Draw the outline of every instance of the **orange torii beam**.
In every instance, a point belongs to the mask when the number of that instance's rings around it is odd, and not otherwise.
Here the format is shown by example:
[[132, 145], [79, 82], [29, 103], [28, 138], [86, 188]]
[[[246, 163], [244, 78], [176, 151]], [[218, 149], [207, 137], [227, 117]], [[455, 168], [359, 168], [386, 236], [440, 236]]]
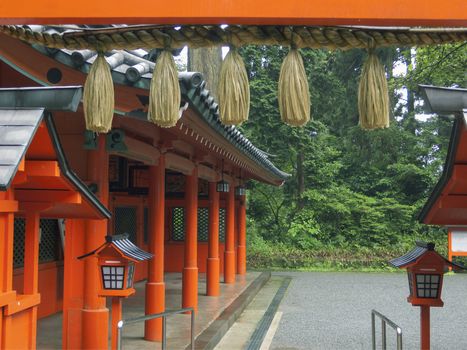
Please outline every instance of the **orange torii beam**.
[[386, 0], [382, 1], [366, 0], [315, 0], [292, 0], [288, 1], [272, 0], [206, 0], [202, 2], [194, 2], [190, 0], [181, 0], [174, 2], [161, 2], [150, 0], [140, 0], [137, 6], [128, 6], [128, 2], [123, 0], [82, 0], [78, 3], [59, 0], [31, 0], [20, 3], [13, 1], [0, 1], [0, 24], [62, 24], [66, 23], [83, 24], [146, 24], [150, 23], [167, 24], [223, 24], [280, 25], [360, 25], [386, 26], [390, 25], [405, 26], [467, 26], [467, 2], [463, 0], [453, 0], [446, 2], [435, 0]]

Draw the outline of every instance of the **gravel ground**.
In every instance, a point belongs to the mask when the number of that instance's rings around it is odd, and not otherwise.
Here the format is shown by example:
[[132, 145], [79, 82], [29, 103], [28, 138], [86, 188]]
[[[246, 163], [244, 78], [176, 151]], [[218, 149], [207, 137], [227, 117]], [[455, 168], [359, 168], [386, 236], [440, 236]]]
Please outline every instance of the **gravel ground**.
[[[376, 309], [400, 326], [403, 332], [403, 349], [419, 349], [419, 308], [411, 306], [406, 300], [409, 291], [406, 273], [328, 273], [306, 272], [280, 272], [274, 274], [293, 276], [292, 281], [278, 311], [284, 312], [270, 350], [303, 349], [336, 350], [350, 350], [371, 349], [371, 310]], [[467, 349], [467, 273], [445, 276], [442, 295], [445, 306], [441, 308], [431, 308], [431, 350], [456, 349]], [[395, 333], [389, 326], [387, 330], [388, 342], [388, 349], [395, 349]], [[377, 319], [377, 340], [381, 334], [380, 324]]]

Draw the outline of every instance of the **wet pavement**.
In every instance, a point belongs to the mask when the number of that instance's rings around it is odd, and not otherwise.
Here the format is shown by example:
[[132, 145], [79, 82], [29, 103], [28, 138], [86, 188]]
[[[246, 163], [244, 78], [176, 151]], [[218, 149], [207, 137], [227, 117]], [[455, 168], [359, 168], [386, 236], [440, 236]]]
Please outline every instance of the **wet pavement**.
[[[404, 349], [419, 349], [419, 320], [420, 308], [411, 306], [406, 300], [409, 291], [406, 273], [329, 273], [307, 272], [282, 272], [273, 275], [285, 275], [293, 277], [292, 281], [278, 311], [281, 315], [279, 325], [269, 348], [273, 350], [311, 349], [322, 350], [352, 350], [371, 349], [371, 310], [375, 309], [389, 318], [402, 328]], [[445, 275], [442, 296], [445, 306], [441, 308], [431, 308], [431, 344], [433, 350], [456, 349], [467, 349], [467, 274]], [[395, 349], [395, 334], [389, 326], [387, 330], [388, 349]], [[381, 325], [377, 319], [376, 328], [378, 341], [381, 334]]]

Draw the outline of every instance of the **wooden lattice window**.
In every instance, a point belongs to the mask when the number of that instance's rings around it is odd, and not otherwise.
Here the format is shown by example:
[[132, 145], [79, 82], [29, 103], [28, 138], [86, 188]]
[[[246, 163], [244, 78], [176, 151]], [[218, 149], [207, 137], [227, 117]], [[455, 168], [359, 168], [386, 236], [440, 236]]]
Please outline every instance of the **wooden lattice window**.
[[117, 206], [114, 211], [114, 234], [118, 234], [129, 233], [129, 240], [136, 244], [137, 242], [137, 207], [131, 206]]

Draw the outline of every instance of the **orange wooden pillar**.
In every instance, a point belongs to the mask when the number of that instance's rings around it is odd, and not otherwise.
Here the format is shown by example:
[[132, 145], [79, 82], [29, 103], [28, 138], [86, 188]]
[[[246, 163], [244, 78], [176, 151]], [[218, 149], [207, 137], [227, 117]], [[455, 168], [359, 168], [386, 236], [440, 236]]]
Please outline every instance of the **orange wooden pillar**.
[[82, 349], [82, 314], [84, 294], [84, 262], [76, 258], [85, 253], [85, 243], [83, 237], [86, 220], [72, 219], [67, 219], [65, 231], [64, 272], [63, 305], [62, 336], [62, 349]]
[[182, 297], [182, 307], [193, 307], [197, 312], [198, 296], [198, 278], [197, 255], [197, 223], [198, 201], [198, 170], [196, 166], [191, 175], [186, 175], [185, 198], [185, 250], [183, 274]]
[[244, 195], [239, 197], [239, 204], [237, 214], [238, 212], [238, 220], [237, 218], [238, 226], [238, 236], [237, 259], [237, 274], [242, 275], [246, 274], [246, 196]]
[[[24, 264], [23, 287], [23, 294], [32, 296], [38, 294], [39, 266], [39, 241], [40, 217], [38, 212], [28, 212], [26, 214], [25, 245], [24, 250]], [[28, 310], [28, 314], [30, 325], [30, 342], [35, 348], [37, 335], [37, 304]]]
[[[165, 217], [165, 155], [160, 155], [158, 166], [150, 166], [150, 172], [148, 214], [149, 219], [148, 228], [149, 235], [148, 242], [148, 248], [150, 253], [154, 254], [154, 258], [148, 261], [148, 274], [146, 288], [145, 313], [148, 314], [160, 313], [165, 311], [165, 294], [164, 271], [164, 232], [165, 225], [164, 221]], [[152, 341], [160, 341], [162, 338], [162, 319], [159, 318], [145, 322], [145, 339]]]
[[219, 277], [220, 271], [219, 246], [219, 194], [216, 187], [217, 182], [209, 182], [209, 225], [208, 248], [208, 252], [206, 280], [206, 294], [209, 296], [218, 296], [220, 293]]
[[[84, 265], [84, 307], [82, 311], [82, 349], [108, 349], [108, 326], [109, 312], [106, 306], [105, 298], [98, 296], [100, 284], [99, 274], [96, 258], [90, 258], [85, 260]], [[108, 155], [105, 148], [105, 135], [103, 134], [98, 136], [98, 146], [97, 150], [89, 151], [88, 158], [88, 180], [97, 185], [97, 197], [104, 205], [108, 205]], [[104, 242], [107, 231], [107, 220], [87, 220], [85, 226], [85, 247], [86, 251], [92, 251]]]
[[[14, 218], [14, 213], [18, 208], [18, 203], [13, 200], [13, 194], [11, 190], [4, 192], [0, 192], [0, 231], [2, 235], [0, 242], [0, 349], [9, 349], [17, 336], [11, 331], [12, 316], [5, 316], [5, 307], [16, 299], [16, 294], [13, 290], [13, 250], [14, 228], [13, 222]], [[20, 336], [28, 336], [24, 334]]]
[[430, 350], [430, 306], [426, 305], [423, 305], [419, 307], [421, 312], [420, 315], [420, 321], [421, 321], [420, 325], [421, 329], [420, 328], [421, 340], [420, 338], [421, 344], [421, 350]]
[[235, 282], [235, 270], [236, 266], [235, 259], [235, 196], [235, 189], [232, 183], [230, 185], [230, 190], [227, 194], [226, 203], [226, 222], [225, 226], [226, 230], [225, 235], [225, 241], [224, 264], [224, 283], [230, 284]]

